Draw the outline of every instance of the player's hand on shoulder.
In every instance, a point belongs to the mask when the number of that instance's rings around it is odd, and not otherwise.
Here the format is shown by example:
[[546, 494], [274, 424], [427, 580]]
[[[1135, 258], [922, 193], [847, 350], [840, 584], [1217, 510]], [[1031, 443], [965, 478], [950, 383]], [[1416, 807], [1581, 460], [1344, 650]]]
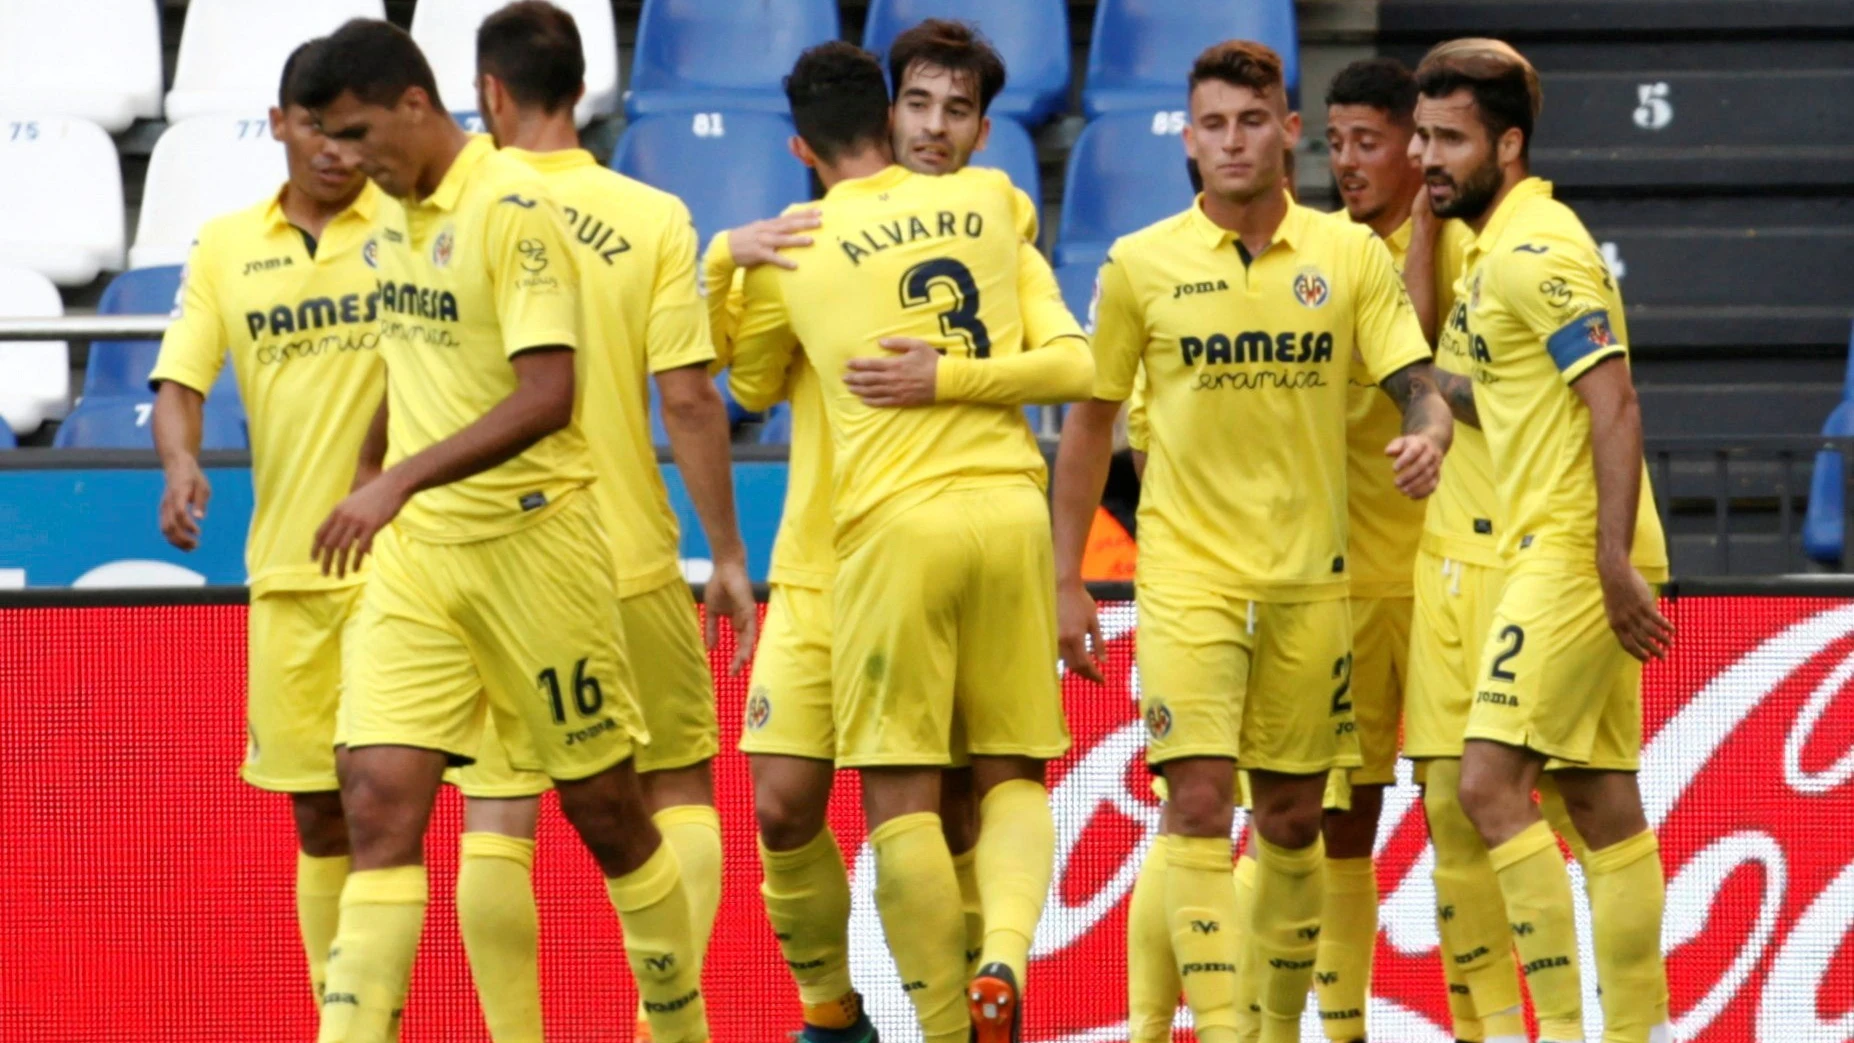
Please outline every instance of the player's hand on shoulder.
[[195, 458], [188, 457], [182, 462], [170, 465], [166, 475], [166, 483], [159, 510], [159, 523], [162, 534], [171, 545], [183, 551], [191, 551], [198, 546], [201, 529], [199, 524], [205, 517], [211, 494], [211, 486]]
[[1605, 607], [1609, 622], [1619, 641], [1628, 653], [1640, 661], [1667, 658], [1675, 632], [1673, 624], [1660, 614], [1653, 589], [1626, 558], [1599, 563]]
[[384, 474], [357, 489], [337, 505], [316, 532], [312, 556], [321, 566], [323, 574], [344, 577], [351, 571], [358, 571], [364, 558], [371, 552], [374, 537], [392, 521], [410, 498], [410, 493], [388, 475]]
[[1432, 494], [1437, 487], [1446, 450], [1436, 439], [1423, 431], [1398, 437], [1387, 445], [1385, 452], [1392, 460], [1396, 486], [1401, 493], [1412, 499], [1423, 499]]
[[876, 408], [888, 408], [931, 405], [937, 400], [939, 350], [927, 341], [909, 337], [890, 337], [879, 340], [880, 347], [891, 353], [884, 357], [858, 357], [848, 360], [844, 383], [865, 405]]
[[755, 222], [730, 230], [727, 234], [728, 247], [737, 267], [747, 269], [769, 264], [790, 270], [798, 268], [796, 262], [780, 253], [782, 249], [812, 245], [814, 239], [802, 233], [818, 228], [821, 222], [819, 210], [809, 209]]
[[1059, 586], [1057, 595], [1059, 652], [1061, 661], [1069, 671], [1097, 684], [1105, 684], [1105, 643], [1100, 627], [1096, 602], [1083, 586]]
[[721, 619], [727, 619], [736, 636], [736, 648], [729, 667], [729, 675], [738, 675], [750, 660], [756, 645], [758, 633], [758, 618], [756, 601], [744, 561], [718, 561], [704, 589], [705, 647], [712, 651], [719, 642]]

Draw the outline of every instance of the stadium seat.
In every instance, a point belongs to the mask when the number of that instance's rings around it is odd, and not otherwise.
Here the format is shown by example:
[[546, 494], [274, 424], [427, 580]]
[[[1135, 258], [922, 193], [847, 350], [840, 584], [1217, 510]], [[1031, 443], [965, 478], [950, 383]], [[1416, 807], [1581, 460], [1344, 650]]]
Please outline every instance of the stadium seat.
[[[1841, 561], [1844, 535], [1844, 475], [1841, 453], [1823, 450], [1816, 455], [1802, 532], [1804, 553], [1813, 561], [1837, 566]], [[1844, 402], [1832, 412], [1820, 433], [1826, 437], [1854, 437], [1854, 402]]]
[[776, 404], [766, 413], [764, 422], [759, 432], [758, 440], [761, 445], [789, 445], [792, 433], [791, 410], [789, 403], [781, 402]]
[[[68, 404], [70, 363], [67, 343], [63, 341], [0, 342], [0, 419], [10, 441], [13, 433], [29, 434], [46, 421], [63, 415]], [[0, 316], [19, 318], [62, 316], [63, 302], [55, 285], [41, 273], [21, 268], [0, 268]]]
[[1184, 120], [1182, 112], [1156, 111], [1143, 113], [1114, 113], [1086, 124], [1069, 157], [1057, 247], [1053, 253], [1054, 264], [1097, 263], [1115, 239], [1186, 208], [1194, 198], [1186, 169], [1186, 157], [1179, 139]]
[[625, 112], [632, 118], [665, 112], [718, 111], [787, 112], [787, 104], [780, 84], [800, 53], [809, 46], [840, 37], [840, 25], [835, 0], [736, 0], [726, 4], [707, 0], [645, 0], [640, 17]]
[[1093, 317], [1091, 313], [1095, 282], [1099, 269], [1098, 260], [1070, 263], [1056, 269], [1055, 273], [1063, 299], [1071, 313], [1092, 333]]
[[[475, 107], [476, 31], [486, 17], [506, 5], [507, 0], [420, 0], [413, 12], [410, 31], [431, 63], [442, 99], [450, 108], [461, 112]], [[619, 77], [618, 46], [612, 6], [609, 0], [554, 0], [555, 4], [570, 13], [576, 21], [586, 59], [586, 92], [574, 110], [578, 124], [584, 126], [592, 117], [611, 113], [617, 108]]]
[[159, 118], [162, 113], [162, 48], [158, 5], [142, 0], [89, 0], [78, 17], [68, 0], [9, 0], [0, 6], [0, 111], [91, 120], [114, 134], [127, 129], [136, 118]]
[[1281, 54], [1291, 103], [1297, 105], [1298, 67], [1296, 19], [1292, 0], [1101, 0], [1096, 7], [1083, 96], [1084, 109], [1090, 120], [1105, 113], [1138, 110], [1182, 109], [1186, 102], [1186, 77], [1195, 58], [1209, 44], [1233, 38], [1255, 40], [1271, 46]]
[[5, 424], [0, 424], [0, 451], [10, 450], [17, 447], [17, 440], [10, 427]]
[[0, 198], [10, 202], [0, 209], [0, 267], [19, 267], [36, 271], [62, 286], [81, 286], [94, 280], [100, 271], [122, 268], [124, 211], [120, 163], [111, 137], [93, 122], [66, 118], [12, 119], [0, 116]]
[[[141, 395], [100, 398], [85, 397], [58, 428], [53, 445], [58, 448], [153, 449], [152, 416], [154, 396], [145, 393]], [[208, 408], [203, 413], [201, 448], [209, 450], [243, 450], [249, 448], [242, 412]]]
[[1843, 401], [1854, 401], [1854, 328], [1851, 328], [1848, 343], [1848, 357], [1845, 371]]
[[275, 102], [282, 65], [292, 50], [305, 40], [331, 32], [350, 18], [385, 18], [384, 0], [288, 0], [284, 2], [254, 2], [250, 0], [189, 0], [179, 47], [173, 89], [167, 94], [166, 115], [171, 123], [206, 114], [262, 115]]
[[[107, 340], [92, 342], [84, 375], [83, 395], [87, 398], [104, 398], [148, 395], [147, 381], [159, 351], [159, 339], [145, 340]], [[176, 306], [181, 270], [177, 265], [128, 270], [115, 277], [106, 288], [97, 306], [98, 315], [162, 315], [171, 313]]]
[[195, 117], [173, 125], [157, 141], [149, 161], [134, 245], [129, 252], [130, 266], [136, 268], [183, 263], [200, 227], [214, 216], [251, 205], [277, 192], [287, 175], [283, 146], [271, 138], [268, 121], [261, 109], [252, 117], [213, 115]]
[[972, 154], [971, 165], [1002, 170], [1009, 176], [1014, 184], [1028, 194], [1032, 202], [1036, 205], [1041, 223], [1041, 179], [1035, 144], [1027, 130], [1014, 119], [994, 119], [985, 149]]
[[1070, 47], [1067, 5], [1059, 0], [1016, 0], [1007, 4], [991, 0], [871, 0], [866, 17], [863, 47], [881, 57], [886, 68], [888, 47], [896, 35], [929, 17], [949, 18], [973, 23], [1001, 53], [1008, 71], [1006, 88], [992, 103], [989, 114], [995, 117], [1010, 117], [1035, 127], [1062, 113], [1067, 105], [1070, 76]]
[[689, 206], [704, 247], [713, 233], [777, 214], [788, 205], [810, 198], [810, 179], [808, 170], [789, 154], [787, 143], [794, 130], [785, 116], [752, 112], [685, 112], [646, 117], [630, 123], [615, 149], [612, 166], [619, 172], [675, 194]]

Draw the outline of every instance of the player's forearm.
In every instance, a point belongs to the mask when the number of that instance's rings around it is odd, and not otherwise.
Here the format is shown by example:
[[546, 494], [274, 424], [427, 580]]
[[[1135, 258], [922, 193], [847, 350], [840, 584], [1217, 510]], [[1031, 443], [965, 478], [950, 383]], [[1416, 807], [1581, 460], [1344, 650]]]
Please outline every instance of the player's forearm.
[[1435, 366], [1431, 372], [1438, 391], [1455, 421], [1479, 429], [1481, 425], [1474, 393], [1474, 381], [1470, 378]]
[[[707, 539], [713, 561], [745, 563], [745, 551], [738, 525], [732, 480], [730, 435], [724, 402], [700, 366], [659, 376], [664, 402], [663, 419], [673, 457]], [[669, 391], [674, 380], [691, 385], [673, 394]]]
[[1109, 472], [1112, 450], [1113, 426], [1121, 403], [1091, 399], [1077, 403], [1065, 418], [1057, 455], [1052, 495], [1052, 520], [1054, 561], [1058, 587], [1082, 585], [1082, 565], [1095, 511], [1099, 507]]
[[1011, 356], [993, 359], [943, 358], [936, 369], [935, 397], [937, 401], [979, 403], [1010, 406], [1081, 401], [1092, 393], [1094, 373], [1093, 357], [1084, 338], [1062, 337], [1040, 348]]
[[1402, 416], [1402, 434], [1407, 435], [1425, 435], [1445, 450], [1452, 443], [1453, 423], [1450, 407], [1437, 388], [1437, 371], [1431, 363], [1419, 362], [1403, 368], [1382, 383], [1382, 388], [1399, 406]]
[[361, 484], [360, 479], [377, 476], [383, 468], [388, 445], [388, 404], [384, 395], [370, 422], [362, 442], [357, 462], [357, 485]]
[[1627, 564], [1631, 555], [1639, 503], [1643, 453], [1643, 438], [1639, 402], [1631, 383], [1624, 379], [1614, 393], [1590, 401], [1592, 450], [1597, 496], [1597, 564]]
[[466, 479], [514, 458], [544, 438], [572, 424], [573, 386], [570, 352], [561, 351], [566, 363], [565, 377], [542, 382], [520, 381], [515, 390], [475, 421], [449, 437], [395, 464], [381, 475], [381, 480], [395, 481], [406, 496]]
[[197, 461], [202, 441], [204, 396], [194, 389], [169, 380], [161, 383], [156, 398], [151, 421], [154, 444], [164, 469]]

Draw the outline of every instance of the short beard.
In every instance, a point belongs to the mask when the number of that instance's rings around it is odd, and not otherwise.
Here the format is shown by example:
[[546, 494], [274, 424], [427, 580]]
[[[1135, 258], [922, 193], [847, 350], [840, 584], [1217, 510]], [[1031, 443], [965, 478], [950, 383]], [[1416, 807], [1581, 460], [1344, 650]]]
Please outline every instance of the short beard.
[[1503, 185], [1503, 178], [1497, 159], [1491, 153], [1486, 162], [1469, 174], [1467, 178], [1459, 183], [1454, 198], [1448, 202], [1434, 208], [1437, 216], [1446, 219], [1478, 220], [1487, 210]]

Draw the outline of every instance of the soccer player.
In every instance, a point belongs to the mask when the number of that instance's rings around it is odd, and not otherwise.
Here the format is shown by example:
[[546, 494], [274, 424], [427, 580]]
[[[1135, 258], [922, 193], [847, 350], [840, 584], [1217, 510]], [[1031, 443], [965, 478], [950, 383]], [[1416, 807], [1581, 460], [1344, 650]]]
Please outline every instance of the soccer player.
[[339, 28], [305, 63], [300, 97], [322, 127], [397, 204], [384, 210], [368, 253], [378, 270], [382, 353], [388, 372], [385, 470], [337, 505], [316, 533], [314, 549], [325, 569], [344, 576], [352, 562], [376, 552], [346, 658], [340, 741], [348, 750], [342, 793], [354, 850], [323, 1006], [321, 1043], [386, 1040], [407, 984], [427, 901], [421, 840], [446, 763], [469, 763], [482, 747], [482, 719], [491, 716], [512, 768], [543, 772], [552, 780], [563, 812], [599, 866], [624, 927], [624, 945], [657, 1041], [699, 1043], [708, 1037], [695, 928], [677, 860], [649, 816], [631, 757], [645, 736], [623, 640], [610, 546], [587, 487], [596, 472], [575, 420], [575, 351], [581, 342], [578, 267], [553, 195], [534, 169], [461, 130], [443, 107], [426, 60], [407, 34], [386, 22], [356, 19]]
[[[754, 669], [742, 748], [751, 758], [764, 873], [763, 898], [804, 1003], [806, 1037], [832, 1040], [832, 1033], [870, 1031], [850, 986], [848, 960], [849, 880], [825, 815], [832, 782], [836, 735], [831, 718], [828, 587], [836, 566], [830, 532], [829, 497], [831, 445], [814, 372], [800, 355], [787, 384], [793, 431], [787, 501], [772, 567], [772, 598]], [[1005, 83], [1005, 66], [988, 43], [962, 23], [928, 19], [897, 36], [889, 50], [890, 77], [899, 88], [891, 113], [891, 142], [898, 162], [919, 174], [939, 174], [963, 169], [989, 133], [987, 107]], [[859, 360], [855, 389], [867, 405], [894, 409], [915, 401], [960, 399], [1008, 405], [1036, 400], [1042, 390], [1031, 385], [1020, 392], [990, 379], [1000, 372], [982, 368], [951, 371], [964, 377], [960, 384], [936, 381], [938, 354], [922, 343], [889, 359]], [[776, 252], [780, 247], [809, 245], [802, 233], [816, 224], [816, 211], [807, 209], [718, 235], [705, 260], [712, 322], [725, 353], [730, 354], [740, 303], [734, 273], [763, 263], [796, 264]], [[968, 771], [951, 770], [943, 776], [941, 815], [964, 903], [967, 960], [974, 971], [985, 946]], [[1020, 251], [1019, 289], [1028, 344], [1041, 345], [1068, 338], [1077, 356], [1086, 354], [1046, 261], [1033, 250]], [[1037, 786], [1021, 782], [991, 790], [993, 817], [1016, 802], [1047, 797]], [[1036, 239], [1036, 212], [1027, 195], [1012, 192], [1020, 234], [1029, 242]], [[1022, 918], [1013, 916], [1000, 927], [1010, 932]]]
[[1655, 836], [1646, 823], [1636, 778], [1641, 738], [1641, 661], [1666, 655], [1673, 628], [1657, 611], [1652, 582], [1666, 579], [1665, 545], [1645, 474], [1639, 406], [1631, 381], [1621, 297], [1596, 245], [1574, 213], [1551, 197], [1551, 184], [1528, 175], [1528, 151], [1540, 102], [1537, 74], [1507, 46], [1469, 39], [1440, 45], [1420, 65], [1419, 152], [1435, 214], [1464, 220], [1476, 233], [1454, 315], [1473, 363], [1469, 402], [1486, 435], [1496, 487], [1496, 536], [1507, 576], [1485, 636], [1461, 759], [1460, 802], [1490, 853], [1544, 1040], [1561, 1043], [1583, 1039], [1579, 969], [1568, 875], [1551, 831], [1531, 797], [1543, 772], [1551, 771], [1583, 843], [1606, 1040], [1627, 1043], [1668, 1040], [1666, 976], [1660, 952], [1664, 883]]
[[189, 552], [199, 544], [211, 489], [198, 461], [204, 405], [229, 351], [249, 422], [255, 503], [245, 555], [252, 593], [248, 621], [248, 746], [241, 776], [252, 786], [290, 795], [299, 845], [295, 882], [298, 923], [317, 1003], [322, 997], [328, 950], [339, 918], [339, 897], [350, 865], [348, 835], [339, 800], [334, 743], [344, 631], [359, 602], [361, 576], [325, 577], [307, 553], [317, 522], [347, 494], [354, 480], [357, 453], [385, 386], [378, 354], [375, 274], [365, 257], [382, 194], [319, 132], [291, 77], [312, 44], [303, 44], [284, 63], [277, 105], [269, 110], [271, 135], [284, 145], [289, 181], [262, 202], [214, 219], [202, 227], [185, 271], [178, 316], [166, 333], [150, 381], [157, 387], [152, 431], [167, 479], [159, 513], [162, 532], [173, 545]]
[[1151, 763], [1163, 765], [1171, 794], [1166, 816], [1164, 901], [1184, 992], [1201, 1039], [1221, 1043], [1236, 1039], [1236, 916], [1230, 844], [1236, 763], [1251, 772], [1259, 852], [1252, 936], [1260, 967], [1261, 1040], [1295, 1040], [1317, 950], [1322, 897], [1321, 803], [1330, 769], [1359, 765], [1349, 692], [1351, 658], [1346, 541], [1346, 383], [1355, 361], [1403, 407], [1403, 430], [1383, 448], [1400, 492], [1416, 498], [1432, 492], [1452, 430], [1448, 409], [1433, 387], [1429, 349], [1385, 246], [1367, 228], [1299, 207], [1286, 194], [1283, 154], [1298, 137], [1299, 121], [1287, 108], [1279, 57], [1261, 44], [1229, 40], [1201, 53], [1189, 74], [1191, 118], [1183, 138], [1207, 185], [1192, 208], [1117, 241], [1101, 271], [1096, 303], [1094, 399], [1074, 406], [1064, 426], [1054, 498], [1063, 657], [1070, 669], [1099, 681], [1100, 625], [1078, 571], [1090, 516], [1101, 498], [1114, 419], [1142, 364], [1149, 380], [1148, 458], [1139, 521], [1140, 672]]
[[[670, 446], [712, 548], [716, 569], [706, 588], [709, 645], [727, 618], [737, 631], [736, 670], [752, 652], [756, 609], [734, 512], [729, 429], [724, 406], [706, 367], [715, 358], [696, 270], [697, 240], [688, 208], [676, 197], [610, 171], [580, 146], [572, 108], [583, 90], [584, 54], [573, 16], [542, 0], [525, 0], [491, 14], [478, 30], [478, 109], [499, 146], [536, 170], [565, 209], [584, 280], [580, 296], [581, 328], [587, 343], [577, 356], [581, 402], [577, 413], [598, 477], [589, 490], [613, 549], [620, 611], [651, 741], [636, 757], [646, 805], [679, 860], [694, 908], [697, 948], [704, 951], [720, 901], [723, 849], [708, 763], [719, 748], [714, 692], [701, 629], [677, 558], [678, 530], [650, 436], [648, 380], [656, 380]], [[525, 870], [485, 901], [515, 905], [520, 931], [494, 930], [497, 918], [482, 915], [470, 956], [479, 993], [508, 995], [501, 1018], [489, 1018], [495, 1039], [539, 1038], [533, 901]], [[465, 787], [500, 783], [487, 757], [459, 772]], [[532, 858], [533, 800], [528, 801], [522, 855]], [[473, 933], [459, 905], [467, 942]]]
[[[948, 353], [932, 356], [936, 386], [1038, 387], [1051, 400], [1084, 394], [1093, 376], [1079, 331], [1026, 351], [1017, 280], [1022, 250], [1009, 180], [995, 171], [967, 170], [926, 178], [893, 164], [885, 80], [874, 57], [848, 44], [830, 43], [807, 50], [786, 80], [801, 156], [826, 185], [814, 247], [787, 251], [796, 268], [763, 265], [748, 274], [730, 385], [744, 405], [761, 406], [779, 398], [800, 345], [817, 378], [834, 446], [832, 509], [836, 557], [829, 633], [837, 765], [859, 769], [877, 869], [876, 902], [898, 968], [929, 1043], [1016, 1038], [1029, 947], [1053, 867], [1053, 824], [1043, 787], [1043, 765], [1069, 746], [1055, 674], [1045, 656], [1055, 645], [1042, 458], [1018, 405], [923, 401], [908, 408], [883, 408], [891, 392], [870, 393], [870, 364], [899, 338], [926, 339]], [[982, 811], [977, 857], [986, 934], [970, 1012], [961, 1008], [968, 977], [958, 883], [939, 818], [941, 769], [952, 759], [954, 729], [963, 729]]]

